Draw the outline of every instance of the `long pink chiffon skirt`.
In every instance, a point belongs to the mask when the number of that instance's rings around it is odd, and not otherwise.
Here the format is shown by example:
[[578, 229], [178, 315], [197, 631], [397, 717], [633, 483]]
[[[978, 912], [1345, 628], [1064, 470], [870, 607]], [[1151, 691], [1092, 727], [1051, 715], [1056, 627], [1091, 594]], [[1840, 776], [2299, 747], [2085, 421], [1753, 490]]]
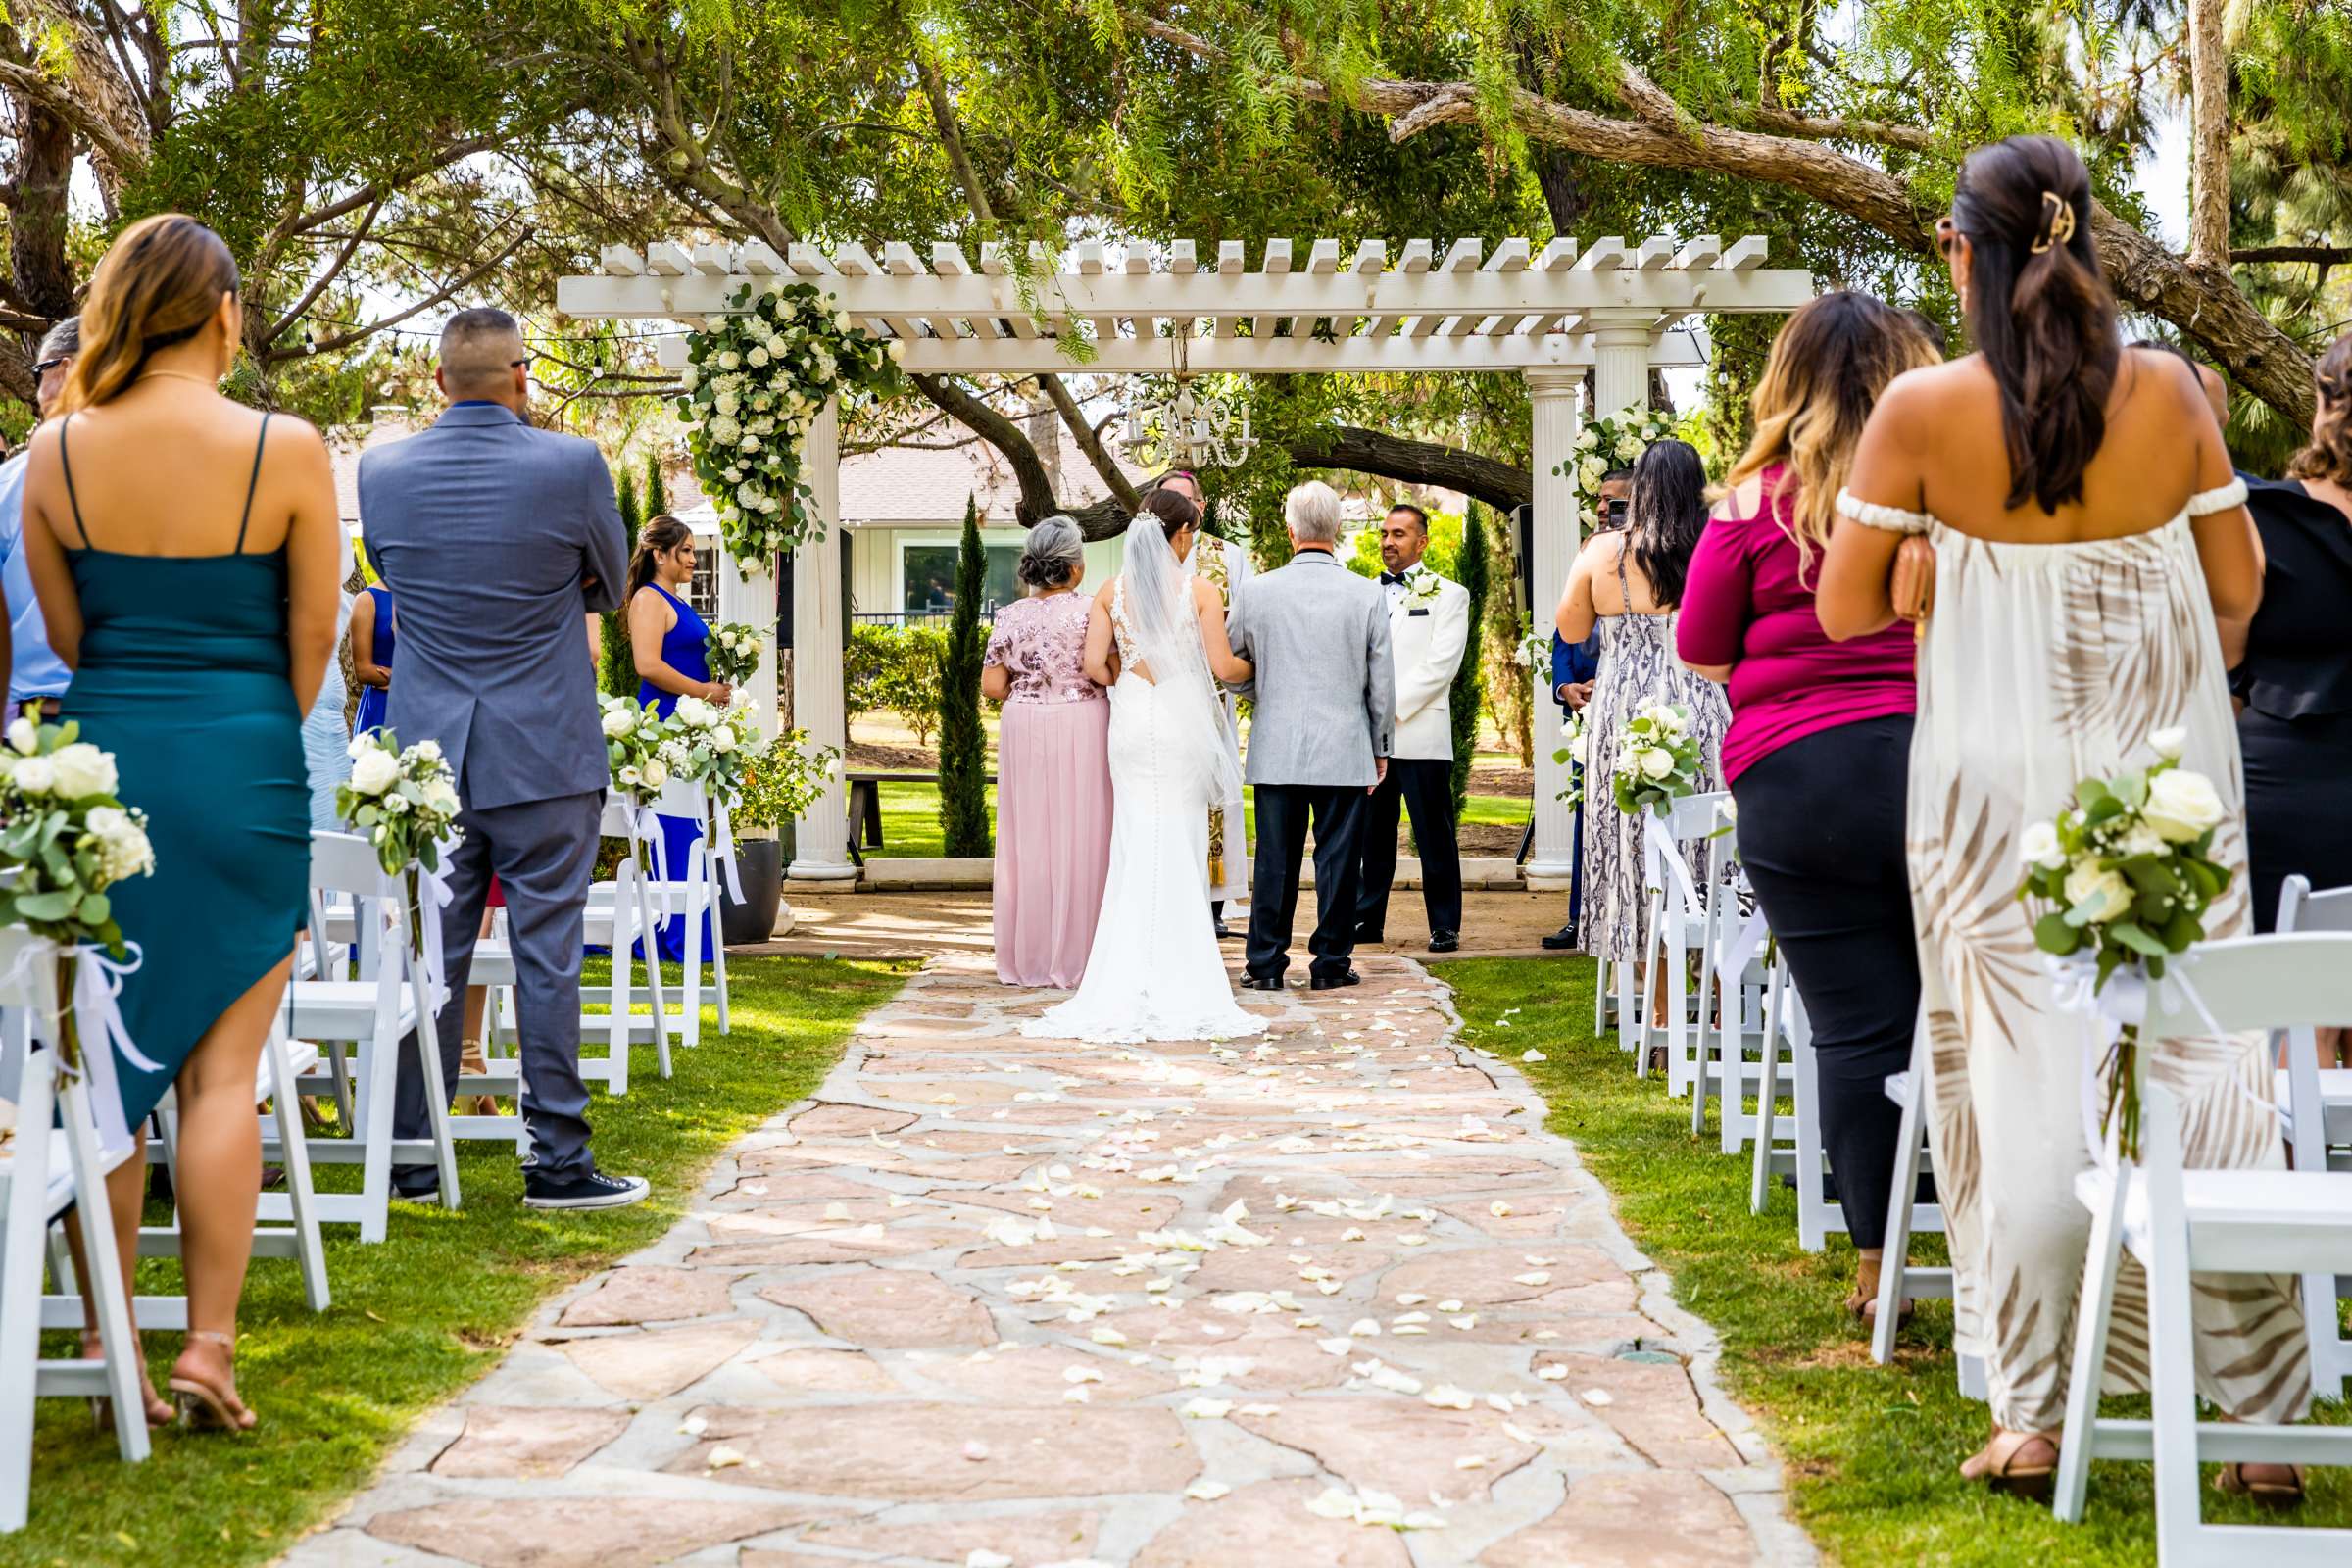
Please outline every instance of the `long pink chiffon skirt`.
[[1107, 760], [1108, 701], [1038, 702], [1015, 699], [1004, 705], [1000, 732], [994, 914], [997, 971], [1004, 984], [1075, 989], [1083, 976], [1104, 891], [1111, 827], [1111, 785]]

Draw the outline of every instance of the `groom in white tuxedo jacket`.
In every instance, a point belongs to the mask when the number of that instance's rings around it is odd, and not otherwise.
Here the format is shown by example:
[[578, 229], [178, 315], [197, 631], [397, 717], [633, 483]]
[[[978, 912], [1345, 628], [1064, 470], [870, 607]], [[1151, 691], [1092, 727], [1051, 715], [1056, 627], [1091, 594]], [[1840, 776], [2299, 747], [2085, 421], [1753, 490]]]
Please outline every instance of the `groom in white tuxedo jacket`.
[[1400, 808], [1409, 815], [1419, 858], [1432, 953], [1456, 951], [1462, 911], [1461, 873], [1452, 797], [1454, 747], [1449, 694], [1469, 638], [1468, 591], [1421, 564], [1429, 543], [1427, 512], [1407, 502], [1391, 508], [1381, 527], [1382, 588], [1388, 611], [1396, 679], [1395, 735], [1390, 769], [1367, 803], [1355, 916], [1357, 943], [1382, 941], [1396, 868]]

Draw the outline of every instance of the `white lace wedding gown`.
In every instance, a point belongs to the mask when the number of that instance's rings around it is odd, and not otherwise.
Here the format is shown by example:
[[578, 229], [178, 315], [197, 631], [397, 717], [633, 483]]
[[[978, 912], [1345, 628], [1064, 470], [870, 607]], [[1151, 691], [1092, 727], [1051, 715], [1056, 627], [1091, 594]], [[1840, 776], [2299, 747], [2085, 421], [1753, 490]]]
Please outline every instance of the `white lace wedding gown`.
[[1105, 891], [1084, 976], [1077, 993], [1022, 1026], [1023, 1035], [1105, 1043], [1231, 1039], [1264, 1032], [1265, 1022], [1239, 1007], [1211, 926], [1207, 871], [1207, 806], [1220, 731], [1209, 711], [1210, 690], [1182, 679], [1156, 684], [1137, 672], [1139, 659], [1126, 621], [1123, 579], [1114, 582], [1110, 615], [1123, 669], [1111, 692], [1107, 751], [1113, 793], [1112, 832]]

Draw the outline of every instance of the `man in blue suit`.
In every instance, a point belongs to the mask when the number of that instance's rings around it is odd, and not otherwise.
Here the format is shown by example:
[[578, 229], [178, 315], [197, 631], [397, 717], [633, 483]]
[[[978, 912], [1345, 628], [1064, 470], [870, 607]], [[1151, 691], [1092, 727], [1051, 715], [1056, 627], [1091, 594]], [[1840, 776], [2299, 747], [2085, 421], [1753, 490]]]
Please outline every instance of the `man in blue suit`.
[[[1591, 699], [1597, 668], [1598, 629], [1581, 644], [1569, 645], [1555, 630], [1551, 639], [1550, 689], [1563, 716], [1583, 710]], [[1586, 808], [1581, 801], [1576, 809], [1569, 919], [1557, 932], [1541, 940], [1543, 948], [1553, 951], [1573, 951], [1578, 947], [1582, 890], [1582, 839]], [[1597, 492], [1599, 511], [1595, 532], [1623, 526], [1632, 484], [1632, 470], [1621, 468], [1605, 473]]]
[[[541, 1209], [599, 1209], [642, 1201], [648, 1183], [600, 1173], [589, 1151], [588, 1096], [578, 1065], [584, 914], [609, 771], [593, 671], [582, 643], [583, 613], [617, 608], [628, 556], [610, 471], [595, 444], [528, 423], [528, 354], [514, 317], [483, 307], [458, 313], [443, 330], [436, 380], [451, 406], [430, 429], [364, 455], [358, 479], [366, 547], [398, 611], [387, 723], [404, 747], [436, 740], [458, 778], [464, 838], [447, 862], [452, 900], [441, 915], [447, 981], [454, 998], [463, 996], [493, 872], [505, 891], [515, 967], [523, 1114], [531, 1136], [523, 1203]], [[428, 1123], [420, 1069], [403, 1053], [396, 1096], [395, 1136], [423, 1137]], [[437, 1031], [445, 1083], [458, 1081], [463, 1007], [442, 1007]], [[408, 1168], [397, 1183], [402, 1197], [430, 1200], [438, 1189], [430, 1169]]]

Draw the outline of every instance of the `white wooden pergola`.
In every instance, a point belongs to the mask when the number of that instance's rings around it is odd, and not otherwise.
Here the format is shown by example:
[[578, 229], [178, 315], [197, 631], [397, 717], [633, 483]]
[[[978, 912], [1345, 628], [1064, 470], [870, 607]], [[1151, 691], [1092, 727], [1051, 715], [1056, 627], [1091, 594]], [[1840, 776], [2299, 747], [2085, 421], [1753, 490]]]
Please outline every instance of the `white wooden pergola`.
[[[598, 273], [561, 279], [557, 306], [572, 318], [667, 319], [693, 326], [724, 314], [743, 285], [810, 281], [873, 333], [900, 341], [905, 368], [921, 373], [1171, 372], [1485, 371], [1525, 375], [1533, 404], [1536, 617], [1541, 624], [1581, 542], [1573, 492], [1566, 474], [1579, 425], [1576, 389], [1590, 368], [1602, 413], [1643, 401], [1651, 368], [1702, 363], [1690, 334], [1673, 329], [1692, 313], [1791, 311], [1813, 295], [1809, 272], [1764, 268], [1764, 239], [1690, 238], [1502, 240], [1489, 253], [1481, 240], [1404, 243], [1314, 241], [1301, 259], [1287, 238], [1266, 240], [1253, 270], [1242, 241], [1221, 241], [1210, 261], [1189, 240], [1158, 247], [1082, 242], [1060, 257], [983, 245], [977, 264], [956, 245], [864, 247], [707, 243], [607, 248]], [[794, 713], [814, 741], [847, 748], [843, 686], [837, 410], [829, 405], [807, 437], [807, 469], [826, 530], [795, 553]], [[1573, 871], [1573, 816], [1556, 798], [1565, 781], [1547, 741], [1538, 741], [1530, 886], [1564, 889]], [[799, 822], [792, 877], [839, 881], [855, 877], [838, 780]], [[776, 621], [776, 572], [748, 573], [731, 562], [721, 579], [721, 616], [771, 627]], [[760, 713], [773, 724], [776, 674], [771, 657], [753, 684]], [[663, 342], [664, 365], [684, 364], [684, 339]], [[1545, 735], [1544, 673], [1537, 671], [1539, 735]]]

